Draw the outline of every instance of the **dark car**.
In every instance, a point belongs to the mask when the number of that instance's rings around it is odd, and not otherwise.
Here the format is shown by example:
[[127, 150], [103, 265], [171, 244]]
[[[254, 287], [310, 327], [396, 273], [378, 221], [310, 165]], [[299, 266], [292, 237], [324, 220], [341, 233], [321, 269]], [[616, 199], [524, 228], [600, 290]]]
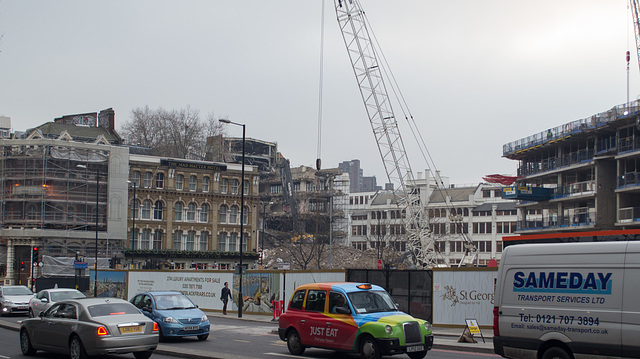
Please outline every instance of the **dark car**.
[[89, 356], [116, 354], [133, 353], [136, 359], [148, 359], [157, 346], [159, 338], [158, 334], [159, 329], [157, 324], [140, 313], [138, 309], [126, 301], [118, 298], [80, 298], [60, 301], [54, 304], [47, 310], [41, 313], [39, 317], [22, 320], [20, 331], [20, 344], [23, 354], [31, 356], [38, 350], [71, 355], [71, 359], [85, 359]]
[[131, 299], [131, 303], [137, 307], [145, 315], [158, 323], [160, 327], [160, 339], [162, 340], [166, 337], [175, 337], [196, 336], [200, 340], [205, 340], [209, 337], [210, 323], [206, 314], [199, 309], [187, 296], [179, 292], [173, 291], [153, 291], [137, 294]]

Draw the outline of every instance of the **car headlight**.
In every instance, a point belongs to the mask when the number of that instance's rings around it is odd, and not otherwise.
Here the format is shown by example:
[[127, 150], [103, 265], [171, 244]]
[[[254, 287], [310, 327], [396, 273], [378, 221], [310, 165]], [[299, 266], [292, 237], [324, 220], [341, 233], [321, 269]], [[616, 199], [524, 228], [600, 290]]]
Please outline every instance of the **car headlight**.
[[432, 329], [432, 327], [430, 323], [431, 322], [425, 321], [424, 326], [427, 331], [431, 331]]
[[208, 321], [208, 318], [206, 314], [203, 314], [202, 319], [201, 317], [201, 322], [205, 322]]
[[387, 325], [385, 326], [385, 330], [387, 334], [391, 334], [393, 330], [393, 328], [391, 326]]
[[173, 323], [177, 324], [179, 323], [175, 318], [171, 317], [166, 317], [162, 320], [165, 322], [169, 323]]
[[4, 299], [4, 303], [8, 304], [12, 304], [14, 303], [10, 300], [6, 299], [5, 301]]

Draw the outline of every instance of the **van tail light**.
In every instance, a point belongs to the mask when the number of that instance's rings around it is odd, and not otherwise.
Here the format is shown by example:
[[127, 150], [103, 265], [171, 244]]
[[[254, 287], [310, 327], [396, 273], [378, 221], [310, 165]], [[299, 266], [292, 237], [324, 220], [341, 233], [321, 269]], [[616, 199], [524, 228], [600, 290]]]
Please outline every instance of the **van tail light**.
[[495, 337], [500, 336], [499, 327], [499, 307], [494, 307], [493, 312], [493, 336]]
[[104, 336], [108, 335], [108, 333], [105, 327], [103, 326], [101, 326], [97, 328], [97, 336]]
[[155, 322], [153, 323], [153, 327], [152, 331], [154, 332], [158, 332], [159, 331], [159, 327], [157, 322]]

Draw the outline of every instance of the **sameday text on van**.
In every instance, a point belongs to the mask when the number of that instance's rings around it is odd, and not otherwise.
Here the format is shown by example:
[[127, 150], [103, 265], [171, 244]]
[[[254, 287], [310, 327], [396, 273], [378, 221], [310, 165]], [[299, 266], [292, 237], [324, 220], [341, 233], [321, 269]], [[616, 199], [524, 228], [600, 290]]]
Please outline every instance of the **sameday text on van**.
[[540, 358], [544, 359], [557, 358], [640, 358], [640, 241], [619, 242], [526, 244], [508, 246], [503, 252], [496, 282], [494, 316], [494, 352], [508, 358]]

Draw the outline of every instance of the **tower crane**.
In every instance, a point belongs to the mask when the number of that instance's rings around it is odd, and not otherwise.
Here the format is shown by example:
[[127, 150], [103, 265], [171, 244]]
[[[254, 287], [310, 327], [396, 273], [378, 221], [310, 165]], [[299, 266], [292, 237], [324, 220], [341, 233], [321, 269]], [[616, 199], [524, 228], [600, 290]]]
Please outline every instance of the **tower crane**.
[[[429, 229], [428, 220], [421, 203], [419, 189], [410, 186], [415, 183], [408, 156], [399, 129], [398, 124], [386, 86], [384, 64], [380, 62], [376, 47], [373, 41], [359, 0], [334, 0], [337, 19], [366, 110], [368, 117], [389, 182], [393, 184], [395, 198], [399, 208], [403, 213], [408, 248], [414, 254], [417, 264], [424, 266], [437, 266], [437, 260], [434, 245], [435, 239]], [[465, 264], [475, 257], [477, 250], [471, 241], [466, 240], [465, 247], [467, 249], [465, 257], [460, 263]]]

